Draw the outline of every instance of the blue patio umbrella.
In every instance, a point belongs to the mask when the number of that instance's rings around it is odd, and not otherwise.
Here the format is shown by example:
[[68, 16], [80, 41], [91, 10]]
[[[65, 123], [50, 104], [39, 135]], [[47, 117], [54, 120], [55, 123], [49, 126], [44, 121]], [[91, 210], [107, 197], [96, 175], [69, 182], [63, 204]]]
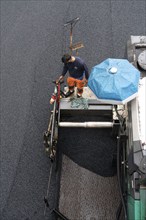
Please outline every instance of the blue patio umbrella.
[[125, 102], [129, 101], [134, 98], [137, 95], [140, 76], [140, 73], [128, 60], [124, 59], [115, 59], [109, 58], [99, 64], [93, 67], [88, 81], [88, 85], [89, 87], [97, 97], [99, 99], [106, 100], [111, 100], [111, 104], [113, 101], [113, 104], [119, 103], [123, 104]]

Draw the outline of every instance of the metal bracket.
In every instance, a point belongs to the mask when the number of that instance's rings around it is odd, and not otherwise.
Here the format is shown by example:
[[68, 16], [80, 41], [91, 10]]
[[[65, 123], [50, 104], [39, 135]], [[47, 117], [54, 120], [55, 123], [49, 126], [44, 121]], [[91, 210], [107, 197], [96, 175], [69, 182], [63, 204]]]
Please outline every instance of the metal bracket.
[[128, 137], [128, 136], [124, 134], [120, 134], [120, 141], [123, 142], [127, 141]]
[[55, 209], [53, 211], [60, 219], [65, 220], [70, 220], [62, 214], [59, 210]]
[[[70, 220], [68, 218], [63, 215], [60, 211], [55, 208], [55, 209], [52, 210], [52, 212], [54, 212], [60, 219], [65, 220]], [[49, 208], [49, 203], [47, 198], [45, 197], [44, 196], [44, 201], [46, 205], [47, 208]]]
[[84, 47], [84, 46], [82, 42], [78, 42], [80, 43], [73, 44], [73, 45], [69, 47], [72, 51], [77, 50]]

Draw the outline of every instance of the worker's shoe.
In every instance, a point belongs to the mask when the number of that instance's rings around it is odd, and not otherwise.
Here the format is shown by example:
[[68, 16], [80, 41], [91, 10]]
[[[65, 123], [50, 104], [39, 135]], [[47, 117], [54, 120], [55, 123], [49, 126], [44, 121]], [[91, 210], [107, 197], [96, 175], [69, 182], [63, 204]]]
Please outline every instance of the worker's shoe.
[[77, 98], [81, 98], [82, 96], [83, 95], [77, 94]]
[[72, 91], [69, 90], [65, 95], [65, 97], [68, 97], [74, 93], [74, 90]]

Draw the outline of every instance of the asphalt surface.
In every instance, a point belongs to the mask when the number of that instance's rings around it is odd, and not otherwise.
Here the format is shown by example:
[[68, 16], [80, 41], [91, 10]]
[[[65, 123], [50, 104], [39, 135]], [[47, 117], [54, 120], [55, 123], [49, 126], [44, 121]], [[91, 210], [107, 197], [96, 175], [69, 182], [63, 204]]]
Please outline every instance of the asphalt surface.
[[[49, 159], [44, 154], [42, 134], [47, 127], [50, 113], [49, 99], [53, 89], [52, 79], [56, 78], [62, 71], [61, 56], [66, 51], [69, 41], [69, 29], [63, 27], [64, 23], [76, 17], [80, 17], [80, 21], [75, 25], [73, 40], [74, 42], [83, 41], [85, 47], [79, 51], [79, 55], [85, 60], [90, 70], [95, 65], [106, 58], [111, 57], [122, 58], [126, 56], [126, 43], [131, 35], [146, 35], [146, 0], [128, 0], [78, 1], [48, 1], [44, 0], [28, 1], [8, 1], [6, 0], [1, 2], [1, 220], [40, 220], [45, 219], [43, 215], [44, 209], [43, 198], [46, 192], [50, 167]], [[56, 185], [54, 184], [50, 198], [53, 198]], [[48, 211], [48, 219], [53, 219], [49, 211]], [[92, 140], [88, 140], [88, 144], [92, 144]], [[54, 183], [56, 183], [55, 176]]]
[[[88, 169], [86, 169], [76, 163], [68, 157], [64, 155], [63, 157], [61, 175], [60, 193], [59, 206], [59, 210], [67, 217], [72, 220], [73, 219], [100, 220], [104, 220], [106, 219], [111, 220], [115, 219], [115, 214], [119, 205], [120, 199], [117, 181], [117, 176], [115, 175], [111, 177], [105, 177], [95, 174], [97, 173], [92, 172]], [[88, 150], [88, 162], [93, 163], [90, 159], [90, 155]], [[98, 152], [96, 155], [97, 160], [94, 163], [95, 167], [98, 162]], [[92, 152], [93, 155], [93, 151]]]

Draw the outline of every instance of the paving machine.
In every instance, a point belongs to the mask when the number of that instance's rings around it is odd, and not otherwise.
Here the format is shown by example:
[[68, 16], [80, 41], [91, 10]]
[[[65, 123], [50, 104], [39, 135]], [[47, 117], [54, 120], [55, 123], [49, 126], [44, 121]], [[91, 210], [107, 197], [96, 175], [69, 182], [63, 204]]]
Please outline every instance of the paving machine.
[[[141, 76], [139, 87], [139, 95], [131, 101], [123, 105], [115, 105], [98, 101], [92, 91], [87, 87], [84, 88], [83, 98], [78, 100], [73, 97], [71, 98], [66, 98], [65, 93], [66, 88], [61, 90], [61, 82], [55, 84], [54, 92], [52, 97], [53, 101], [53, 110], [52, 110], [49, 122], [48, 129], [44, 134], [44, 141], [45, 149], [51, 160], [51, 166], [47, 194], [44, 199], [45, 203], [45, 213], [46, 211], [46, 207], [49, 207], [49, 201], [48, 203], [52, 171], [56, 160], [56, 155], [58, 136], [58, 129], [63, 127], [94, 128], [111, 128], [112, 135], [117, 137], [117, 157], [113, 157], [113, 164], [116, 160], [117, 166], [117, 171], [118, 183], [121, 200], [117, 211], [115, 215], [117, 220], [123, 219], [128, 220], [146, 220], [146, 115], [146, 63], [146, 36], [131, 36], [131, 37], [127, 44], [127, 58], [134, 66], [140, 70]], [[69, 219], [61, 213], [58, 209], [54, 208], [53, 211], [59, 219]], [[70, 119], [79, 115], [82, 116], [79, 121], [75, 120], [71, 121]], [[72, 41], [72, 26], [74, 20], [70, 23], [71, 25], [71, 43]], [[100, 121], [98, 119], [100, 115]]]
[[[141, 80], [140, 78], [138, 97], [126, 104], [125, 108], [127, 112], [125, 118], [118, 118], [123, 123], [119, 131], [118, 139], [117, 154], [117, 167], [119, 187], [121, 196], [121, 208], [123, 204], [123, 207], [125, 215], [125, 219], [130, 220], [146, 220], [146, 36], [131, 36], [131, 37], [127, 44], [127, 58], [134, 66], [140, 70], [141, 74]], [[120, 215], [120, 207], [117, 213], [117, 220]]]

